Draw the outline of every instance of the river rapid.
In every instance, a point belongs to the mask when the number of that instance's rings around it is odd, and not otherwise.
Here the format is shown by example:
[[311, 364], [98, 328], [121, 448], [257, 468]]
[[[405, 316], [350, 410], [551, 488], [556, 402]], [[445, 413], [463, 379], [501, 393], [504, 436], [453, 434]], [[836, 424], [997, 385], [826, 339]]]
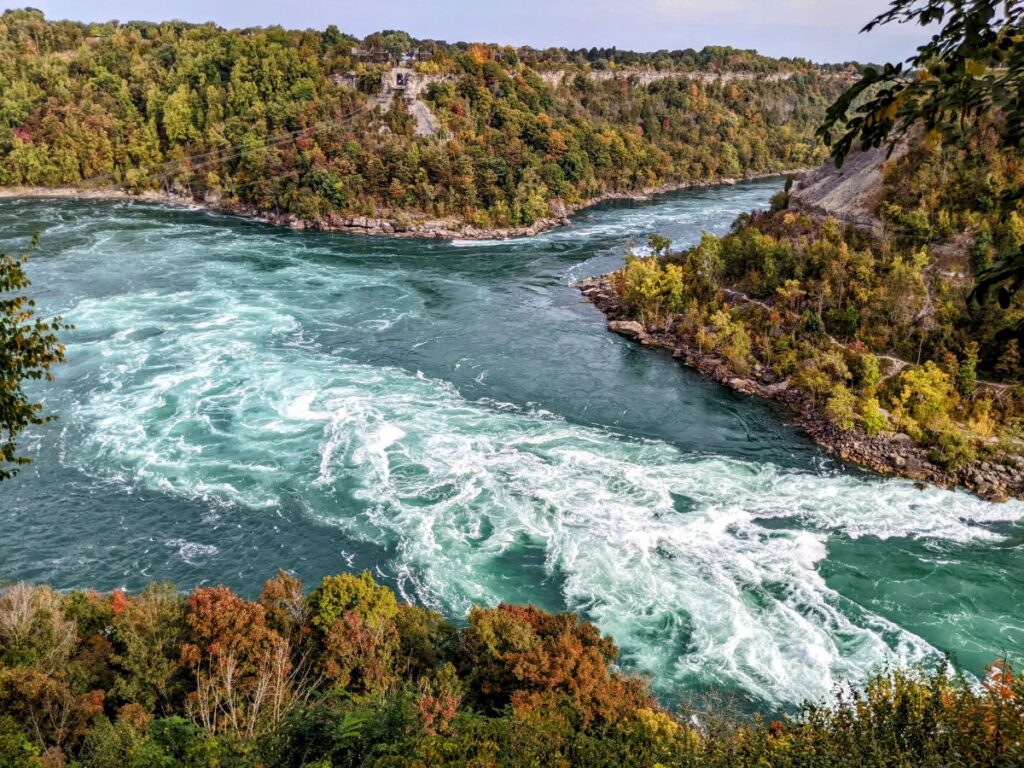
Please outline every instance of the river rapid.
[[630, 241], [660, 231], [679, 245], [696, 242], [703, 230], [725, 232], [738, 213], [765, 205], [781, 180], [675, 193], [655, 201], [606, 204], [576, 217], [573, 226], [530, 239], [495, 243], [435, 243], [292, 232], [225, 216], [121, 202], [0, 200], [0, 251], [18, 252], [37, 231], [43, 239], [29, 266], [41, 312], [62, 314], [77, 327], [65, 335], [68, 360], [55, 383], [31, 388], [61, 420], [31, 432], [22, 444], [37, 460], [16, 479], [0, 485], [0, 579], [46, 582], [62, 588], [136, 589], [157, 578], [182, 588], [223, 582], [252, 597], [280, 565], [313, 584], [325, 574], [368, 569], [407, 598], [460, 619], [473, 603], [532, 602], [546, 609], [579, 611], [617, 639], [623, 667], [652, 675], [656, 692], [669, 702], [712, 688], [728, 690], [756, 707], [787, 708], [894, 664], [953, 662], [976, 676], [995, 658], [1024, 652], [1024, 504], [991, 505], [971, 496], [873, 477], [829, 459], [770, 405], [735, 395], [681, 367], [666, 354], [639, 347], [606, 332], [604, 319], [570, 284], [618, 267]]

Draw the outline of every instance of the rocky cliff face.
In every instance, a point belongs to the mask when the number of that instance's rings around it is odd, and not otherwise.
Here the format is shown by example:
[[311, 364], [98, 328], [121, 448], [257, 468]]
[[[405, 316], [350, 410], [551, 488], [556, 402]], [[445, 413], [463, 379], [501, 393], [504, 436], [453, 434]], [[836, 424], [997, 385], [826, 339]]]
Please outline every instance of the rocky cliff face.
[[873, 230], [880, 226], [876, 211], [883, 195], [884, 169], [887, 160], [899, 158], [906, 154], [909, 146], [901, 141], [890, 155], [887, 147], [852, 153], [840, 169], [830, 160], [795, 183], [790, 195], [790, 207], [822, 215], [829, 215], [847, 224]]

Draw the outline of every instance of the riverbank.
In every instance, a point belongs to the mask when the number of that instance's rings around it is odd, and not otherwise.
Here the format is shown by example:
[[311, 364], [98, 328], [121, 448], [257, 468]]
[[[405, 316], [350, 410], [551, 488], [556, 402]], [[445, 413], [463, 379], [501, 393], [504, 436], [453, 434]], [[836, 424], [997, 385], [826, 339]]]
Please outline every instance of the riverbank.
[[778, 402], [789, 409], [804, 432], [833, 456], [882, 475], [897, 476], [945, 488], [962, 487], [991, 502], [1004, 502], [1012, 498], [1024, 499], [1024, 474], [1020, 467], [989, 461], [976, 461], [956, 471], [948, 471], [931, 461], [926, 451], [905, 434], [886, 432], [871, 437], [859, 426], [846, 430], [840, 429], [821, 410], [814, 398], [794, 385], [789, 379], [775, 375], [769, 367], [757, 364], [749, 376], [738, 376], [719, 355], [702, 351], [693, 341], [674, 333], [646, 326], [628, 313], [613, 286], [609, 275], [582, 280], [574, 286], [598, 309], [607, 316], [609, 330], [646, 346], [664, 349], [672, 353], [674, 358], [736, 392]]
[[743, 182], [806, 173], [808, 169], [790, 169], [771, 173], [747, 174], [740, 178], [726, 178], [703, 182], [677, 182], [630, 192], [608, 192], [576, 205], [569, 205], [558, 199], [549, 204], [550, 216], [524, 226], [479, 228], [454, 218], [435, 219], [414, 214], [393, 214], [389, 212], [378, 216], [352, 216], [333, 214], [317, 219], [305, 219], [296, 215], [261, 210], [252, 205], [230, 200], [209, 193], [201, 197], [151, 190], [136, 193], [113, 187], [86, 189], [71, 187], [0, 187], [0, 199], [40, 198], [130, 201], [203, 209], [212, 212], [238, 216], [296, 230], [306, 230], [374, 237], [386, 237], [420, 239], [485, 241], [531, 237], [556, 228], [570, 225], [572, 216], [602, 203], [614, 201], [643, 201], [680, 191], [734, 185]]

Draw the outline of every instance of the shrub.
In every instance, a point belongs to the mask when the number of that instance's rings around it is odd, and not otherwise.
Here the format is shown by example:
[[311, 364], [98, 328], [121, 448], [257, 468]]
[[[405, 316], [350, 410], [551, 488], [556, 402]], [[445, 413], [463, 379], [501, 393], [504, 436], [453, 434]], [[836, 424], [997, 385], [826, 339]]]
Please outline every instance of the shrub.
[[937, 433], [944, 431], [950, 419], [950, 412], [957, 406], [958, 398], [949, 375], [943, 371], [932, 361], [927, 361], [924, 366], [908, 369], [901, 374], [900, 381], [901, 389], [896, 401], [897, 423], [909, 430]]
[[713, 314], [710, 320], [713, 331], [712, 333], [714, 346], [726, 360], [733, 371], [740, 375], [745, 375], [749, 372], [751, 365], [751, 342], [750, 337], [742, 320], [733, 319], [732, 315], [727, 310], [719, 310]]
[[972, 463], [977, 459], [977, 451], [973, 441], [959, 430], [950, 429], [945, 431], [940, 435], [936, 444], [929, 453], [929, 457], [933, 462], [950, 470], [956, 470]]
[[843, 385], [839, 384], [834, 387], [825, 405], [825, 412], [828, 417], [839, 429], [847, 431], [853, 428], [855, 424], [855, 409], [856, 399], [849, 389]]
[[862, 418], [865, 431], [870, 436], [874, 436], [888, 429], [890, 425], [888, 417], [881, 407], [877, 398], [872, 396], [865, 399], [861, 406]]

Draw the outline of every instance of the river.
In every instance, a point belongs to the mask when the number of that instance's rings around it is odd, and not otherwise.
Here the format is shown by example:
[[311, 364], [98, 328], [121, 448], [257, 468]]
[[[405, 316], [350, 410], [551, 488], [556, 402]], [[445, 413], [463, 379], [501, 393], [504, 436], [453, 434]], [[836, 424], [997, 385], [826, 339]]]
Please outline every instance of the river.
[[946, 656], [975, 676], [995, 658], [1024, 652], [1024, 505], [990, 505], [971, 496], [875, 478], [829, 459], [770, 405], [732, 394], [681, 367], [666, 354], [639, 347], [606, 332], [604, 318], [569, 286], [576, 280], [618, 267], [630, 240], [660, 231], [679, 244], [696, 242], [702, 230], [724, 232], [738, 213], [764, 205], [781, 181], [682, 192], [647, 203], [609, 203], [578, 216], [572, 226], [526, 241], [451, 244], [291, 232], [229, 217], [122, 202], [10, 200], [0, 202], [0, 249], [15, 253], [37, 231], [43, 238], [29, 269], [42, 312], [62, 314], [77, 327], [65, 336], [69, 361], [54, 384], [32, 387], [61, 420], [30, 433], [22, 444], [37, 460], [16, 479], [0, 485], [0, 579], [46, 582], [61, 588], [137, 589], [151, 580], [169, 580], [183, 589], [223, 582], [252, 597], [280, 565], [313, 584], [325, 574], [368, 568], [407, 599], [436, 607], [457, 620], [473, 603], [532, 602], [551, 610], [579, 611], [617, 639], [625, 668], [652, 674], [657, 693], [670, 701], [710, 688], [725, 689], [758, 706], [783, 707], [826, 696], [840, 680], [860, 681], [889, 663], [938, 663]]

